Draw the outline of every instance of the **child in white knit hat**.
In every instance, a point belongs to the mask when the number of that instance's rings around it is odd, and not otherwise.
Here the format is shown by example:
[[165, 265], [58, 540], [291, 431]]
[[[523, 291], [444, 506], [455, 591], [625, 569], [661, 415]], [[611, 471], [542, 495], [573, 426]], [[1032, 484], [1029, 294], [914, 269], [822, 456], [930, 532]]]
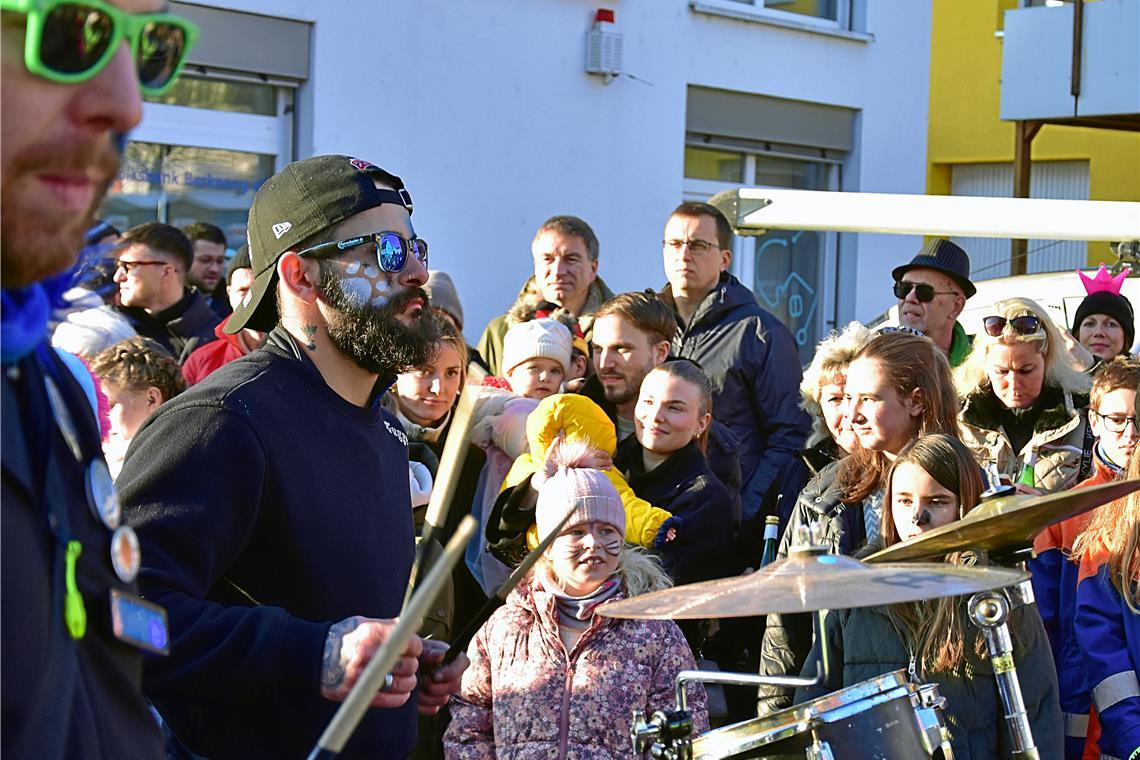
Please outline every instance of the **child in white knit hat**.
[[515, 325], [509, 329], [504, 338], [502, 367], [511, 391], [526, 398], [541, 399], [559, 392], [570, 365], [572, 348], [572, 335], [566, 327], [554, 319], [540, 318]]

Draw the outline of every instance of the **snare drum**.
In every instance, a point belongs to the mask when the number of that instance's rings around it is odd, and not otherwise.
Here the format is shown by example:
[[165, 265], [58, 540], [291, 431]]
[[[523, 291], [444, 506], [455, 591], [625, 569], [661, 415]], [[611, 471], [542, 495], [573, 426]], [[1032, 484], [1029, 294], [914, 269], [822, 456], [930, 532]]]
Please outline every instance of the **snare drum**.
[[692, 741], [692, 760], [722, 760], [726, 758], [803, 758], [814, 737], [829, 744], [835, 758], [874, 758], [878, 760], [912, 760], [916, 758], [952, 758], [948, 737], [941, 716], [944, 700], [938, 695], [937, 685], [917, 685], [909, 682], [904, 669], [861, 682], [824, 696], [765, 717], [742, 722], [705, 733]]

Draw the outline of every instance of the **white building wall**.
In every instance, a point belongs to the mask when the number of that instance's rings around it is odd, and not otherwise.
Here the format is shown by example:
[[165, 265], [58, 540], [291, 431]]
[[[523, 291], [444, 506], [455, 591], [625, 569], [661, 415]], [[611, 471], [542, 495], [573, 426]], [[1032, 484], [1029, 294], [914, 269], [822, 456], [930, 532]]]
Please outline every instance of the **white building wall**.
[[[859, 109], [856, 147], [843, 172], [844, 190], [920, 193], [924, 191], [931, 17], [930, 2], [866, 0], [866, 41], [696, 13], [685, 0], [624, 0], [603, 5], [617, 11], [616, 30], [625, 34], [624, 69], [645, 82], [622, 77], [609, 84], [583, 73], [585, 36], [600, 2], [580, 0], [387, 0], [382, 3], [359, 0], [223, 0], [214, 6], [314, 21], [312, 72], [299, 97], [298, 154], [340, 152], [362, 156], [404, 177], [416, 201], [415, 227], [432, 245], [432, 266], [451, 272], [465, 306], [467, 337], [474, 342], [485, 323], [508, 306], [531, 269], [529, 243], [537, 226], [551, 214], [570, 213], [586, 218], [601, 238], [601, 275], [615, 291], [663, 285], [659, 240], [666, 215], [682, 196], [686, 85], [694, 84]], [[871, 318], [891, 303], [889, 270], [920, 248], [917, 237], [843, 235], [838, 320]]]

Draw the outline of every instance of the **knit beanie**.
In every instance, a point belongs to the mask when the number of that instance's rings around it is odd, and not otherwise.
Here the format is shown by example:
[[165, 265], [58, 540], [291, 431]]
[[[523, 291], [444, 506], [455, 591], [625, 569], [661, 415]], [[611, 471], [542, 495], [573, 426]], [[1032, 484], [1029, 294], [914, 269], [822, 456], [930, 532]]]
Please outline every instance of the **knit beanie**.
[[575, 510], [562, 529], [589, 522], [602, 522], [615, 526], [624, 536], [625, 530], [625, 509], [617, 490], [605, 472], [584, 466], [589, 458], [590, 446], [581, 441], [564, 441], [551, 447], [542, 470], [546, 477], [540, 486], [535, 512], [539, 541], [555, 529], [572, 506]]
[[1131, 304], [1125, 296], [1106, 291], [1099, 291], [1091, 294], [1082, 300], [1076, 311], [1072, 327], [1072, 334], [1079, 339], [1079, 328], [1084, 319], [1093, 314], [1105, 314], [1116, 320], [1122, 327], [1125, 335], [1124, 352], [1128, 352], [1133, 345], [1135, 334], [1134, 314]]
[[571, 360], [572, 338], [570, 331], [564, 325], [550, 318], [541, 318], [515, 325], [508, 330], [504, 338], [502, 368], [504, 376], [520, 364], [534, 358], [548, 358], [557, 361], [562, 367], [564, 372], [568, 372]]
[[429, 297], [430, 305], [441, 310], [453, 318], [461, 332], [463, 328], [463, 309], [455, 286], [449, 275], [441, 270], [430, 270], [428, 278], [424, 288]]

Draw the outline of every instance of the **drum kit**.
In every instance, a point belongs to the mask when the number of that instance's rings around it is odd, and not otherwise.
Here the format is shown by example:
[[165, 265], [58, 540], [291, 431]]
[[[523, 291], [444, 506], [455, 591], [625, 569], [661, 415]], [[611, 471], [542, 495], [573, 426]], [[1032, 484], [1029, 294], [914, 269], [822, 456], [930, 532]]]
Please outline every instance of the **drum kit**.
[[[1007, 623], [1011, 609], [1034, 602], [1028, 573], [1020, 566], [1034, 539], [1047, 526], [1140, 490], [1140, 479], [1040, 496], [1004, 495], [985, 502], [962, 519], [883, 550], [860, 561], [831, 553], [811, 533], [785, 557], [750, 575], [681, 586], [604, 605], [598, 613], [617, 618], [662, 619], [698, 619], [813, 612], [821, 656], [816, 676], [773, 676], [685, 670], [677, 675], [674, 707], [646, 716], [642, 710], [634, 713], [630, 736], [637, 756], [669, 760], [723, 760], [727, 758], [805, 758], [811, 760], [952, 758], [950, 738], [943, 715], [946, 703], [935, 684], [914, 683], [905, 669], [885, 674], [767, 716], [719, 728], [694, 737], [692, 715], [687, 709], [686, 684], [696, 682], [749, 686], [818, 687], [826, 682], [829, 668], [827, 640], [822, 634], [826, 610], [860, 608], [970, 595], [965, 604], [969, 621], [982, 632], [992, 661], [1014, 758], [1039, 759], [1023, 702]], [[972, 554], [988, 566], [940, 562], [950, 553]]]

